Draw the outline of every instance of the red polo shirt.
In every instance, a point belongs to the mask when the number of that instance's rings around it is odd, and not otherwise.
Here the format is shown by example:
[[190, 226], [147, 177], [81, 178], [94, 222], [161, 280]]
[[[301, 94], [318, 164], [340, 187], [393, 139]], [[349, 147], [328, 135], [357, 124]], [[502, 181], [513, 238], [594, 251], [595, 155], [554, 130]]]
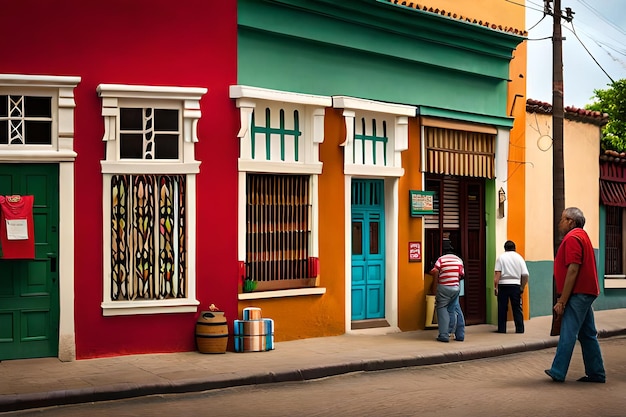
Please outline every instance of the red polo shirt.
[[587, 294], [598, 296], [600, 292], [598, 280], [594, 250], [588, 235], [582, 228], [576, 228], [567, 233], [560, 245], [555, 258], [554, 267], [554, 273], [556, 284], [557, 293], [561, 294], [564, 286], [568, 265], [572, 263], [580, 265], [579, 272], [572, 293]]

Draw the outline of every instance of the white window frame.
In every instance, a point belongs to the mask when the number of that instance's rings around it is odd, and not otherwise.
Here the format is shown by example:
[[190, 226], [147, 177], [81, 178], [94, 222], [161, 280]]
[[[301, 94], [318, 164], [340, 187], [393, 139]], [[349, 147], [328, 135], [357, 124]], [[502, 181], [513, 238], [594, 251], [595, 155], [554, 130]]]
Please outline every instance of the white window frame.
[[[324, 141], [324, 119], [325, 109], [332, 106], [332, 98], [325, 96], [297, 93], [234, 84], [230, 88], [230, 97], [236, 100], [236, 105], [240, 110], [241, 127], [237, 135], [240, 141], [240, 155], [238, 161], [239, 176], [238, 189], [238, 261], [246, 263], [246, 173], [300, 174], [310, 174], [311, 204], [311, 239], [309, 247], [309, 256], [319, 258], [319, 217], [318, 177], [322, 170], [322, 163], [319, 159], [319, 145]], [[252, 159], [250, 150], [252, 115], [256, 107], [277, 109], [286, 108], [299, 110], [302, 131], [301, 144], [303, 151], [303, 157], [297, 161], [279, 161], [274, 159], [266, 160], [259, 158]], [[317, 295], [325, 293], [325, 288], [319, 287], [246, 293], [239, 294], [239, 300], [308, 295]]]
[[[199, 302], [196, 298], [196, 176], [199, 172], [200, 161], [195, 160], [194, 149], [197, 139], [197, 123], [201, 116], [200, 99], [207, 92], [207, 88], [185, 87], [170, 87], [112, 84], [101, 84], [96, 88], [102, 100], [102, 115], [104, 119], [105, 132], [102, 140], [106, 143], [106, 159], [100, 162], [103, 182], [103, 301], [101, 305], [104, 316], [130, 315], [164, 313], [197, 312]], [[186, 185], [187, 281], [186, 298], [161, 300], [115, 301], [111, 299], [111, 232], [110, 228], [111, 208], [111, 196], [110, 185], [112, 176], [117, 174], [146, 175], [156, 174], [187, 175]], [[181, 131], [179, 158], [174, 160], [121, 159], [119, 151], [119, 122], [120, 108], [128, 107], [155, 108], [175, 108], [180, 111]]]

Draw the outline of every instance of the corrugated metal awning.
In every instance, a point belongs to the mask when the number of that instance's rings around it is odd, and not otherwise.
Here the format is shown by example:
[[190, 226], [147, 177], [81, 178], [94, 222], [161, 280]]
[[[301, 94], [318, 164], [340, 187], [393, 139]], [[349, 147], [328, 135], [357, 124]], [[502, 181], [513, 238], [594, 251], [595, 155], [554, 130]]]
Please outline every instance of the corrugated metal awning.
[[600, 179], [600, 193], [601, 199], [603, 204], [607, 206], [613, 206], [626, 207], [626, 183], [621, 182], [609, 181]]

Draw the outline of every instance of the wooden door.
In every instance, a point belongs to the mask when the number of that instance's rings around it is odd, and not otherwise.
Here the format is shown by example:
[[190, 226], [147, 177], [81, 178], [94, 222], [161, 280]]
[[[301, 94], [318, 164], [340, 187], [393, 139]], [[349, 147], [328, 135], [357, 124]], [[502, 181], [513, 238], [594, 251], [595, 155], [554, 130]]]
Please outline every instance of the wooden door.
[[59, 297], [57, 258], [58, 252], [58, 164], [0, 164], [0, 195], [34, 195], [33, 217], [35, 232], [35, 259], [30, 260], [12, 259], [0, 259], [0, 360], [9, 359], [58, 356]]

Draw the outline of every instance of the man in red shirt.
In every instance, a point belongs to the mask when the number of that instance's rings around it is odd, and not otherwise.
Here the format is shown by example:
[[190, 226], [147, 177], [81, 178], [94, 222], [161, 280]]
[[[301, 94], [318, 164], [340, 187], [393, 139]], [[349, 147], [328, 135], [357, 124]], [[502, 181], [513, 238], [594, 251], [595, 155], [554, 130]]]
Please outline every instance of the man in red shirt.
[[560, 335], [555, 356], [551, 368], [544, 371], [554, 382], [564, 382], [577, 338], [580, 342], [586, 375], [577, 381], [605, 383], [606, 375], [596, 330], [592, 303], [599, 294], [599, 287], [594, 250], [588, 235], [584, 230], [585, 218], [581, 210], [572, 206], [563, 211], [559, 224], [559, 230], [564, 236], [556, 255], [554, 263], [554, 274], [557, 292], [560, 296], [553, 308], [555, 313], [562, 316]]

